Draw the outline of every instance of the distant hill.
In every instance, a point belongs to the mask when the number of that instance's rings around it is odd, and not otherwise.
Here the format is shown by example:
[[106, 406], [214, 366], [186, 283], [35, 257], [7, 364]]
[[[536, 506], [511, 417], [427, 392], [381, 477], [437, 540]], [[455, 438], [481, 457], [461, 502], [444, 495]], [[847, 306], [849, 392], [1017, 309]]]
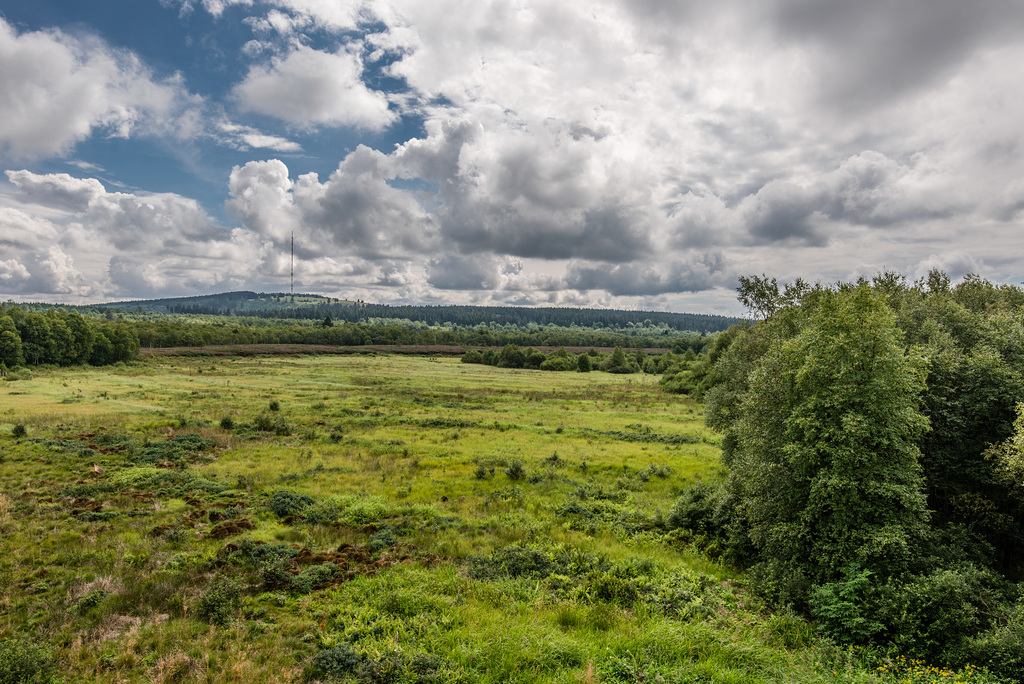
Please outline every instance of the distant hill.
[[434, 326], [448, 325], [463, 328], [482, 326], [512, 326], [519, 329], [546, 326], [595, 330], [687, 332], [705, 334], [723, 331], [743, 320], [739, 318], [704, 314], [556, 307], [538, 307], [458, 306], [454, 305], [418, 306], [374, 304], [310, 294], [268, 293], [239, 291], [199, 296], [114, 302], [81, 307], [65, 307], [95, 313], [183, 314], [190, 315], [237, 316], [293, 320], [323, 320], [328, 317], [337, 322], [397, 324], [412, 323]]

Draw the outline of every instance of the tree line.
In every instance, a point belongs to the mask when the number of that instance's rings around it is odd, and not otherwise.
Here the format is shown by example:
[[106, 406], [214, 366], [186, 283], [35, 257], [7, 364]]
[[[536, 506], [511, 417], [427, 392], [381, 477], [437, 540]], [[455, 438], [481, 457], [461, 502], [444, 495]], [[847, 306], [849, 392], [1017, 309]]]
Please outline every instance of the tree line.
[[262, 320], [249, 325], [242, 319], [232, 322], [213, 321], [204, 323], [164, 319], [135, 321], [131, 323], [143, 347], [173, 347], [242, 344], [308, 344], [350, 346], [367, 345], [403, 345], [485, 347], [502, 347], [508, 344], [524, 347], [653, 347], [691, 349], [698, 353], [711, 338], [695, 332], [666, 334], [658, 329], [644, 335], [627, 335], [619, 333], [581, 329], [547, 328], [538, 330], [498, 329], [483, 326], [473, 329], [434, 328], [421, 325], [375, 325], [364, 323], [339, 323], [326, 318], [317, 325], [301, 325], [284, 321], [269, 326]]
[[57, 309], [50, 309], [44, 312], [26, 311], [17, 306], [0, 305], [0, 369], [13, 368], [22, 365], [38, 365], [49, 364], [63, 366], [86, 364], [103, 365], [136, 359], [139, 348], [139, 339], [132, 325], [91, 318]]
[[706, 423], [723, 434], [723, 459], [729, 474], [721, 484], [695, 486], [678, 498], [669, 520], [681, 536], [749, 570], [756, 589], [771, 600], [815, 617], [820, 630], [841, 643], [864, 644], [950, 666], [982, 665], [1017, 682], [1024, 667], [1024, 417], [1024, 291], [969, 275], [954, 287], [946, 274], [936, 271], [914, 284], [896, 273], [828, 286], [797, 282], [784, 287], [765, 275], [742, 279], [738, 296], [758, 320], [718, 335], [688, 372], [684, 385], [706, 402]]

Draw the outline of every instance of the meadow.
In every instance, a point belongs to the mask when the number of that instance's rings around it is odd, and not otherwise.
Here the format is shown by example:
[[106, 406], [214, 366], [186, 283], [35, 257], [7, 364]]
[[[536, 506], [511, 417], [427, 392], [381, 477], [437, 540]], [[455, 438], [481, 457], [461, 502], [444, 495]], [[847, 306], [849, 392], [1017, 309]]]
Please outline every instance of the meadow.
[[[533, 371], [460, 363], [457, 359], [382, 355], [259, 357], [159, 357], [101, 368], [33, 369], [0, 383], [0, 682], [15, 681], [18, 671], [41, 681], [96, 682], [917, 682], [936, 676], [921, 664], [882, 660], [819, 639], [812, 624], [788, 612], [769, 610], [745, 590], [743, 574], [709, 560], [664, 523], [678, 494], [695, 482], [721, 479], [720, 436], [704, 426], [701, 406], [688, 397], [663, 393], [655, 376]], [[943, 674], [943, 681], [989, 681], [978, 671]]]

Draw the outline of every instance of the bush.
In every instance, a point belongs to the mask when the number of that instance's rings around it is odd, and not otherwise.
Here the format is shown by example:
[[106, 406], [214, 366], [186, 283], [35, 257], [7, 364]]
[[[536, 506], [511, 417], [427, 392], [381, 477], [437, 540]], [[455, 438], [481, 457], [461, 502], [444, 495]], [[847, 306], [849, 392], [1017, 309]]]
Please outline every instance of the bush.
[[9, 639], [0, 642], [0, 684], [42, 684], [56, 681], [56, 675], [57, 665], [48, 649], [43, 646], [24, 639]]
[[1004, 613], [994, 627], [970, 639], [966, 645], [964, 661], [985, 667], [992, 673], [1010, 680], [1024, 672], [1024, 602], [1018, 602], [1014, 607]]
[[886, 625], [888, 642], [901, 653], [932, 662], [947, 662], [965, 647], [969, 638], [987, 627], [989, 606], [999, 605], [1003, 597], [994, 595], [1000, 580], [991, 572], [966, 563], [961, 567], [937, 570], [928, 574], [910, 577], [906, 580], [893, 581], [880, 588], [876, 616]]
[[241, 590], [239, 583], [233, 579], [222, 575], [218, 575], [213, 578], [205, 593], [199, 599], [196, 614], [199, 619], [221, 627], [230, 623], [238, 609], [240, 600]]
[[220, 427], [226, 430], [230, 430], [234, 429], [235, 425], [234, 421], [231, 417], [225, 416], [220, 421]]
[[710, 485], [700, 482], [683, 491], [673, 506], [666, 521], [667, 526], [671, 529], [681, 528], [693, 532], [705, 533], [714, 529], [713, 520], [716, 503], [715, 499], [716, 489]]
[[312, 663], [312, 667], [315, 673], [326, 677], [339, 678], [356, 673], [357, 668], [361, 665], [364, 659], [352, 647], [349, 643], [343, 643], [322, 651], [314, 656]]
[[265, 432], [272, 432], [279, 436], [288, 436], [291, 432], [291, 427], [283, 417], [279, 416], [272, 417], [267, 414], [262, 414], [254, 420], [253, 427], [255, 430]]
[[545, 578], [555, 570], [552, 561], [545, 552], [531, 547], [515, 546], [509, 546], [495, 551], [488, 557], [477, 557], [470, 560], [468, 568], [468, 575], [475, 579], [492, 579], [500, 577], [510, 577]]
[[284, 518], [293, 515], [297, 515], [315, 503], [313, 498], [307, 495], [281, 490], [272, 495], [268, 502], [268, 508], [280, 518]]
[[27, 435], [27, 431], [24, 425], [18, 422], [12, 429], [12, 436], [17, 439], [23, 438]]
[[472, 364], [481, 364], [484, 362], [483, 355], [479, 350], [470, 350], [465, 353], [461, 359], [461, 363]]
[[291, 588], [297, 592], [303, 594], [307, 594], [328, 584], [338, 575], [339, 569], [337, 565], [333, 563], [326, 563], [324, 564], [310, 567], [298, 574], [291, 577]]
[[505, 471], [508, 478], [514, 481], [519, 481], [525, 478], [526, 474], [523, 464], [519, 459], [512, 459], [509, 463]]
[[593, 368], [591, 358], [589, 354], [582, 354], [577, 357], [577, 368], [578, 372], [591, 372]]
[[378, 522], [390, 514], [390, 509], [386, 501], [375, 496], [369, 496], [358, 500], [347, 507], [342, 517], [343, 521], [349, 525], [365, 525]]
[[844, 572], [844, 580], [828, 583], [815, 588], [810, 599], [812, 613], [818, 621], [818, 629], [828, 637], [840, 644], [861, 644], [866, 643], [884, 628], [882, 624], [867, 617], [875, 612], [867, 605], [866, 595], [870, 588], [870, 578], [873, 573], [852, 563]]

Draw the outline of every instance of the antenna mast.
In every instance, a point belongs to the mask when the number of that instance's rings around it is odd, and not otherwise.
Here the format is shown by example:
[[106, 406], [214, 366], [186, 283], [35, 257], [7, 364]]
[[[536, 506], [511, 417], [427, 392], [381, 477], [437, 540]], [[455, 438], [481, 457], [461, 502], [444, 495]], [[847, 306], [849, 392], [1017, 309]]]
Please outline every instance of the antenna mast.
[[291, 233], [291, 245], [290, 268], [290, 292], [293, 296], [294, 292], [294, 230]]

